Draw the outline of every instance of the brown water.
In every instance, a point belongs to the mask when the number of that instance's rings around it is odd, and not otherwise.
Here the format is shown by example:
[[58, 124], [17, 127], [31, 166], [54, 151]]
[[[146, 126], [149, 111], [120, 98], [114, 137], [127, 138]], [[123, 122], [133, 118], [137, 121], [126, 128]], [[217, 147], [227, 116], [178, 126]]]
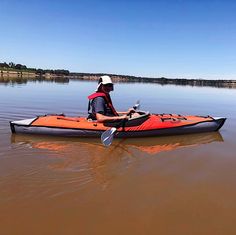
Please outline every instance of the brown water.
[[0, 84], [0, 235], [18, 235], [33, 234], [37, 235], [110, 234], [138, 234], [187, 235], [236, 234], [235, 220], [236, 206], [236, 156], [235, 152], [236, 122], [236, 90], [226, 89], [165, 86], [150, 84], [117, 84], [112, 95], [116, 107], [121, 110], [130, 107], [137, 99], [141, 99], [142, 109], [162, 113], [198, 114], [228, 117], [227, 121], [220, 132], [180, 136], [117, 140], [108, 148], [103, 147], [99, 139], [60, 138], [11, 134], [8, 121], [33, 117], [39, 114], [64, 112], [69, 115], [85, 115], [87, 104], [86, 96], [97, 86], [94, 82], [84, 82], [55, 83], [45, 82], [30, 82], [23, 84]]

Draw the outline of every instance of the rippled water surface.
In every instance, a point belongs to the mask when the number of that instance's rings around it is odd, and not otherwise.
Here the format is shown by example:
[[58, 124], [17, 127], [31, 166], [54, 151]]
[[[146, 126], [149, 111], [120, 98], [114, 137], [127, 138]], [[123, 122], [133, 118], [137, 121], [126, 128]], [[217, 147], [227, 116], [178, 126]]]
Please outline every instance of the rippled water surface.
[[171, 113], [222, 116], [227, 117], [226, 123], [219, 132], [178, 136], [115, 140], [110, 148], [103, 147], [99, 139], [63, 138], [10, 134], [9, 120], [18, 120], [48, 113], [63, 113], [74, 116], [86, 115], [87, 97], [96, 87], [96, 82], [71, 81], [64, 83], [31, 81], [22, 84], [12, 83], [0, 83], [0, 230], [0, 234], [9, 235], [33, 234], [37, 235], [66, 234], [157, 234], [168, 235], [179, 234], [184, 235], [235, 234], [236, 192], [236, 90], [232, 89], [179, 86], [163, 86], [155, 84], [128, 84], [120, 83], [115, 85], [115, 90], [112, 95], [117, 110], [126, 110], [139, 99], [143, 110], [148, 110], [154, 113]]

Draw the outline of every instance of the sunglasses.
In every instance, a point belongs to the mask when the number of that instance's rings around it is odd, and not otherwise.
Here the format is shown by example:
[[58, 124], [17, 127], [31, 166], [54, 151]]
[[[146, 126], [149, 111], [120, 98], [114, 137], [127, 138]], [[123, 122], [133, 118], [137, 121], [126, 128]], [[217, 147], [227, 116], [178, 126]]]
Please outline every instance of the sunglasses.
[[113, 87], [113, 84], [106, 84], [103, 86], [108, 87]]

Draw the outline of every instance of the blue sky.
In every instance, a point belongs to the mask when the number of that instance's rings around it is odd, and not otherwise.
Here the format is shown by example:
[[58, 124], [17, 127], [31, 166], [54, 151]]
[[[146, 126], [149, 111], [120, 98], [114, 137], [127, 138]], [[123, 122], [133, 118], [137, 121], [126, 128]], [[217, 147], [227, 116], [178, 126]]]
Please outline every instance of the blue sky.
[[236, 79], [236, 1], [222, 0], [169, 0], [163, 1], [145, 0], [121, 0], [117, 1], [109, 0], [74, 1], [54, 0], [48, 1], [0, 0], [0, 62], [14, 62], [24, 64], [29, 67], [58, 69], [63, 68], [75, 72], [97, 72], [156, 77], [175, 77], [217, 79]]

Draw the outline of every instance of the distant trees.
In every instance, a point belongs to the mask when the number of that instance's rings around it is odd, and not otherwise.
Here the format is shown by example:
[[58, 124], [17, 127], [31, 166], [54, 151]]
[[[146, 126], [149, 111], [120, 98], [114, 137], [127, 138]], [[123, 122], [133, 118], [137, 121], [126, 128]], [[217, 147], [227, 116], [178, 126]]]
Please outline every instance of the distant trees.
[[41, 69], [37, 69], [36, 72], [36, 74], [41, 75], [45, 74], [45, 71]]
[[27, 69], [27, 67], [25, 65], [17, 64], [15, 65], [15, 69], [24, 70], [22, 69]]
[[45, 70], [38, 68], [40, 69], [32, 68], [27, 68], [27, 66], [25, 65], [20, 64], [16, 64], [12, 62], [8, 63], [4, 62], [2, 63], [0, 63], [0, 68], [21, 70], [21, 71], [23, 70], [29, 72], [33, 72], [39, 75], [43, 75], [47, 73], [49, 74], [58, 75], [70, 75], [70, 74], [69, 70], [59, 69], [55, 70], [51, 70], [47, 69]]
[[60, 69], [62, 70], [59, 69], [55, 70], [47, 70], [49, 69], [45, 70], [39, 69], [38, 68], [37, 73], [44, 74], [48, 73], [46, 74], [60, 75], [70, 75], [70, 72], [67, 70]]
[[5, 61], [4, 63], [0, 63], [0, 68], [9, 68], [23, 70], [23, 69], [27, 69], [26, 65], [18, 64], [14, 64], [16, 63], [10, 62], [8, 65]]
[[0, 63], [0, 68], [9, 68], [9, 66], [5, 61], [4, 63]]
[[10, 62], [9, 65], [10, 68], [14, 68], [15, 66], [16, 65], [12, 62]]
[[71, 73], [67, 70], [63, 70], [65, 69], [61, 70], [54, 70], [54, 73], [57, 75], [68, 75]]

